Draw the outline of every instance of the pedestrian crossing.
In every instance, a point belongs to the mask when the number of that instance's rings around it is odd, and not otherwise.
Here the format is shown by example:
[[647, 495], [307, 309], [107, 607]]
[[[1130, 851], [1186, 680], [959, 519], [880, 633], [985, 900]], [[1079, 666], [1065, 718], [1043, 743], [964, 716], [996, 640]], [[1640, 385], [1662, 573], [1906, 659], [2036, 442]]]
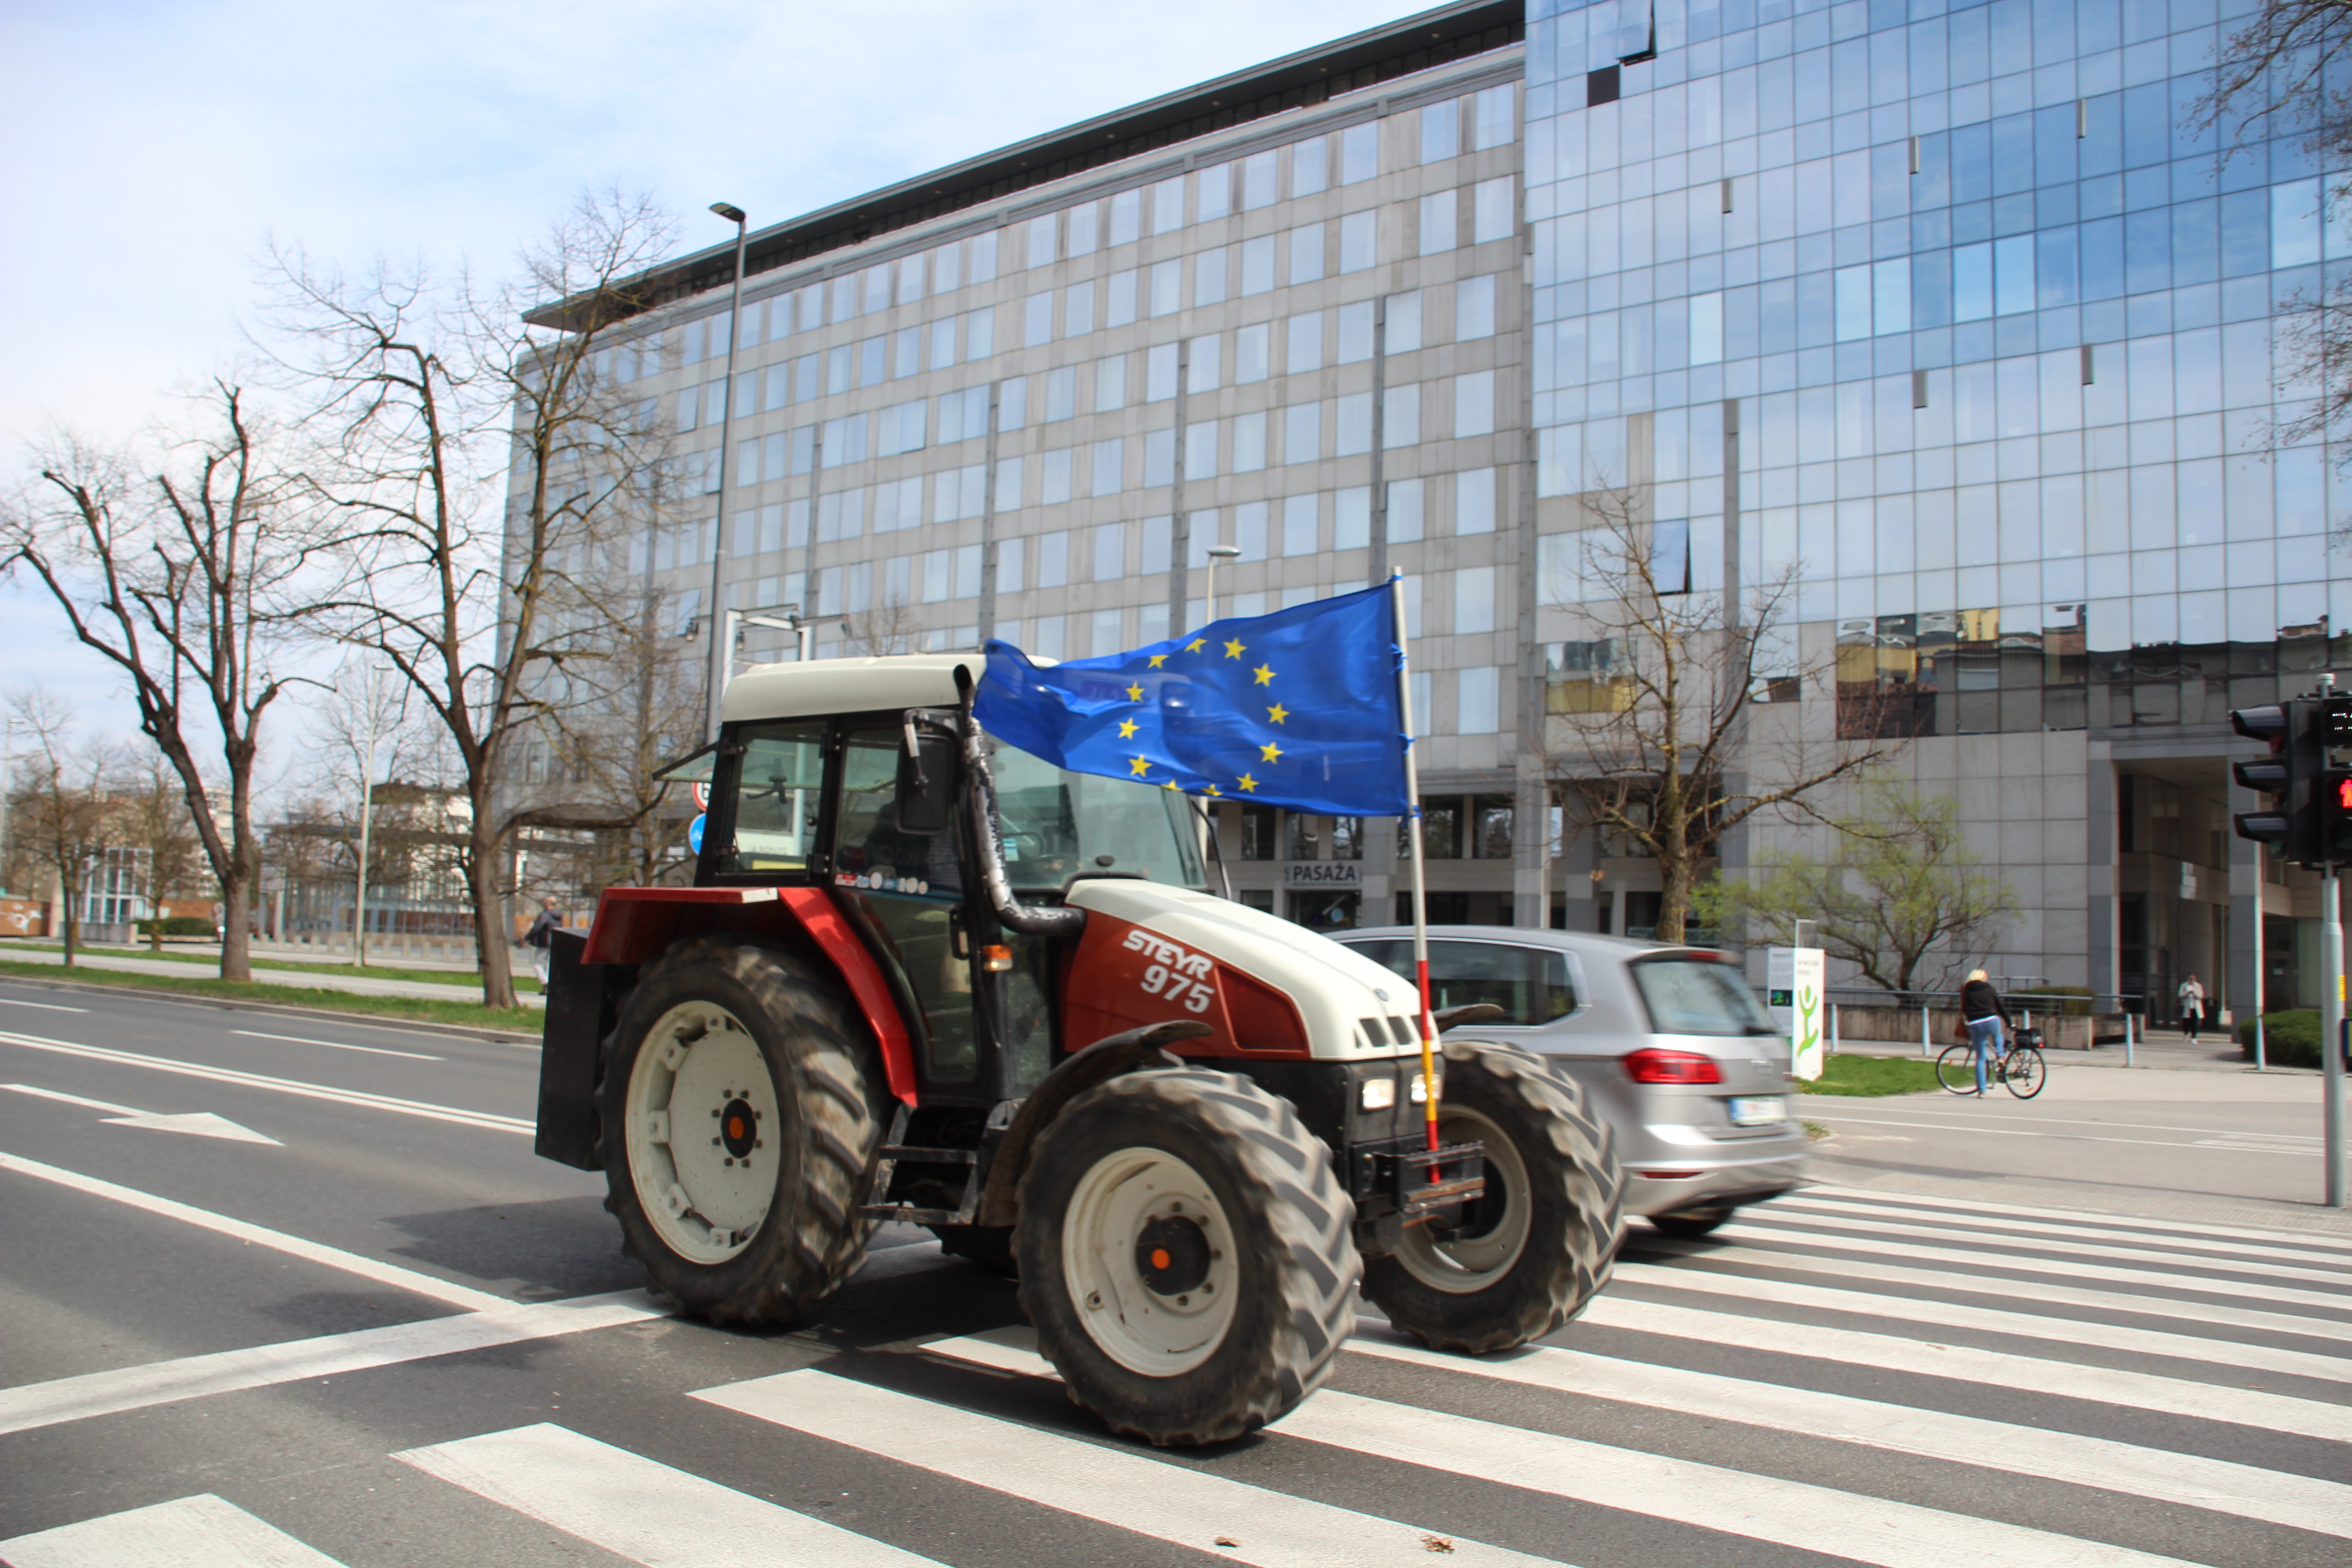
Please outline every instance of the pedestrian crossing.
[[[1067, 1404], [1024, 1328], [1008, 1326], [643, 1395], [638, 1408], [482, 1422], [383, 1457], [403, 1473], [573, 1542], [592, 1562], [832, 1568], [970, 1568], [1013, 1560], [1105, 1562], [1233, 1562], [1280, 1568], [1450, 1563], [1628, 1568], [1751, 1561], [1939, 1568], [1951, 1564], [2336, 1564], [2352, 1547], [2352, 1237], [2008, 1207], [1949, 1199], [1819, 1187], [1743, 1213], [1707, 1239], [1675, 1242], [1635, 1223], [1611, 1287], [1575, 1324], [1525, 1352], [1476, 1359], [1431, 1353], [1367, 1313], [1329, 1384], [1260, 1437], [1203, 1452], [1156, 1451], [1110, 1437]], [[224, 1485], [0, 1541], [0, 1560], [17, 1568], [245, 1563], [332, 1568], [482, 1559], [417, 1519], [415, 1538], [366, 1547], [312, 1539], [273, 1495]], [[924, 1504], [824, 1519], [803, 1494], [809, 1473], [853, 1461]], [[1022, 1551], [939, 1525], [961, 1508], [1018, 1523]], [[936, 1291], [943, 1279], [895, 1255], [877, 1289]], [[717, 1434], [739, 1459], [723, 1478], [699, 1473], [692, 1436]]]

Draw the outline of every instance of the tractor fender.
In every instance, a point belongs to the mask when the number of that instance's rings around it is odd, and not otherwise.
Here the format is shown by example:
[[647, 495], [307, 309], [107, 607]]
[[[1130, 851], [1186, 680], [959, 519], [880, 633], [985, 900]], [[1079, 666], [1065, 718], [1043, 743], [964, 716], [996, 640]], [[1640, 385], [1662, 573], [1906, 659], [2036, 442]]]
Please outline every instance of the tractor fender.
[[1103, 1083], [1129, 1073], [1153, 1068], [1176, 1068], [1188, 1065], [1162, 1047], [1172, 1043], [1211, 1033], [1210, 1026], [1194, 1020], [1167, 1020], [1111, 1035], [1083, 1048], [1057, 1066], [1022, 1103], [996, 1150], [973, 1224], [982, 1226], [1009, 1226], [1016, 1221], [1018, 1188], [1035, 1140], [1070, 1101]]

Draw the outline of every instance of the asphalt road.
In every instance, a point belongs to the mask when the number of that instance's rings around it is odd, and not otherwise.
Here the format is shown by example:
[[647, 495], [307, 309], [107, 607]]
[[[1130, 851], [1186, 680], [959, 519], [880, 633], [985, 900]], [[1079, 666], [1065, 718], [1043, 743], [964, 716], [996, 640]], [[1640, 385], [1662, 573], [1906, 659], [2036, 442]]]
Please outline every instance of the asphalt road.
[[2352, 1236], [1827, 1186], [1748, 1212], [1706, 1241], [1673, 1244], [1637, 1226], [1607, 1292], [1543, 1348], [1483, 1362], [1424, 1354], [1369, 1317], [1329, 1384], [1269, 1433], [1206, 1453], [1154, 1452], [1108, 1437], [1039, 1372], [1011, 1286], [896, 1232], [820, 1320], [787, 1334], [730, 1333], [667, 1317], [617, 1255], [597, 1179], [530, 1155], [535, 1054], [528, 1048], [372, 1026], [0, 985], [0, 1559], [15, 1564], [1326, 1564], [1568, 1562], [1600, 1568], [1829, 1563], [2340, 1564], [2352, 1521]]

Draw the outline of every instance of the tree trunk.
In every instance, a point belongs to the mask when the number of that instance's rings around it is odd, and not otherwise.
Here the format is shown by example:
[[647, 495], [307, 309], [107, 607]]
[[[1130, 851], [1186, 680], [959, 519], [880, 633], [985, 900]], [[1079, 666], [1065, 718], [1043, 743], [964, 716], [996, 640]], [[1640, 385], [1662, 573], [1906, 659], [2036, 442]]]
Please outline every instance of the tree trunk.
[[250, 910], [247, 904], [250, 879], [240, 864], [229, 876], [219, 879], [223, 903], [221, 978], [231, 981], [250, 982], [252, 978], [250, 953]]
[[494, 1008], [512, 1008], [518, 1005], [513, 983], [510, 950], [511, 939], [500, 889], [496, 836], [478, 826], [487, 818], [487, 800], [478, 805], [469, 853], [468, 880], [473, 900], [484, 1006]]
[[1686, 915], [1694, 882], [1691, 860], [1685, 857], [1672, 859], [1661, 858], [1662, 889], [1660, 906], [1653, 939], [1663, 943], [1679, 944], [1685, 941]]

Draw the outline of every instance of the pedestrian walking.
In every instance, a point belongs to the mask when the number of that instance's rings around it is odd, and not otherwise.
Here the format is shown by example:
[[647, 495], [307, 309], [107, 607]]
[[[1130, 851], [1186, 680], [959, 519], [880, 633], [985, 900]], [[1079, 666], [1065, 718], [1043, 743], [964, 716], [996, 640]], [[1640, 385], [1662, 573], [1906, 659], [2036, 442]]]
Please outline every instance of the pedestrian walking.
[[562, 921], [556, 911], [558, 900], [550, 895], [543, 900], [542, 908], [527, 931], [524, 942], [532, 951], [532, 963], [536, 977], [543, 989], [550, 978], [551, 959], [551, 932], [562, 926]]
[[1969, 973], [1958, 996], [1959, 1011], [1974, 1050], [1977, 1097], [1985, 1095], [1987, 1088], [1986, 1073], [1989, 1056], [1996, 1058], [2006, 1054], [2006, 1026], [2009, 1020], [2004, 1003], [1981, 968]]
[[2204, 1014], [2205, 990], [2192, 973], [2179, 985], [2178, 994], [2180, 1026], [2189, 1043], [2195, 1045]]

